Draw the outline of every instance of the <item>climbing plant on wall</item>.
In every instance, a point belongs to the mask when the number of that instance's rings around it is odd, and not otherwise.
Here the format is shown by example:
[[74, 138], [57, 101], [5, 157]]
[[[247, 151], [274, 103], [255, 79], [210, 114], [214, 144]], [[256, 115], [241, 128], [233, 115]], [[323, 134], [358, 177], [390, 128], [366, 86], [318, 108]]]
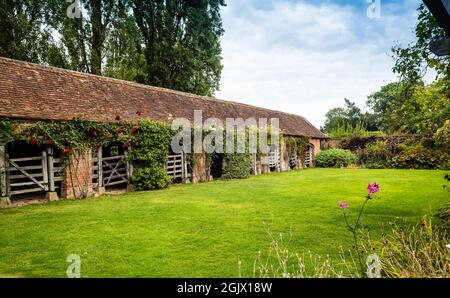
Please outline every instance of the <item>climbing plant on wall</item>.
[[284, 136], [283, 138], [285, 143], [289, 158], [292, 156], [297, 156], [300, 161], [304, 161], [306, 157], [306, 154], [309, 142], [308, 138], [304, 137], [292, 137]]
[[133, 137], [131, 143], [132, 149], [127, 157], [132, 161], [135, 168], [132, 178], [132, 182], [137, 190], [142, 190], [159, 189], [167, 187], [171, 183], [171, 179], [166, 173], [164, 166], [168, 158], [169, 148], [174, 132], [171, 128], [163, 124], [157, 122], [146, 120], [141, 120], [138, 127], [135, 127], [132, 132]]

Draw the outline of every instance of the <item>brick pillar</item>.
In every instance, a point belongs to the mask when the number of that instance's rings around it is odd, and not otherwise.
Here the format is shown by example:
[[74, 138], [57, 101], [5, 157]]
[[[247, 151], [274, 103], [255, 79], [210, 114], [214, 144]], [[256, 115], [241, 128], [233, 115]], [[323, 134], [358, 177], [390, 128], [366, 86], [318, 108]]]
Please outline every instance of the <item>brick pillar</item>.
[[206, 154], [204, 153], [200, 153], [202, 154], [194, 154], [194, 158], [195, 160], [192, 175], [192, 182], [195, 183], [208, 181], [209, 179], [208, 174], [209, 176], [209, 169], [206, 169], [207, 165], [206, 158]]
[[93, 152], [89, 151], [85, 153], [80, 153], [74, 152], [69, 156], [70, 160], [67, 164], [63, 181], [62, 182], [62, 197], [69, 199], [91, 197], [95, 195], [93, 188], [93, 183], [94, 165], [92, 153]]

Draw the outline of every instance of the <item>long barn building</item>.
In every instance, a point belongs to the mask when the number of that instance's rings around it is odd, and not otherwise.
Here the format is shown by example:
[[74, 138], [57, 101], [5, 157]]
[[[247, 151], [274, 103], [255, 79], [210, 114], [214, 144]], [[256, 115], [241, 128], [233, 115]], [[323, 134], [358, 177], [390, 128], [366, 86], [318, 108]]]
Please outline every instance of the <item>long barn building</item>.
[[[309, 141], [309, 148], [305, 160], [297, 160], [295, 156], [288, 156], [284, 142], [270, 154], [268, 164], [255, 160], [253, 174], [307, 167], [313, 165], [314, 157], [320, 150], [321, 141], [328, 138], [302, 116], [295, 115], [230, 101], [221, 100], [94, 75], [33, 64], [0, 57], [0, 118], [17, 119], [29, 121], [69, 121], [76, 118], [92, 121], [113, 122], [118, 115], [125, 121], [135, 119], [137, 110], [144, 117], [169, 124], [174, 117], [182, 117], [193, 121], [194, 110], [201, 110], [204, 118], [216, 118], [224, 120], [228, 118], [268, 118], [278, 118], [283, 135], [293, 137], [306, 137]], [[35, 193], [58, 193], [59, 197], [74, 197], [72, 181], [66, 181], [66, 175], [60, 172], [58, 153], [49, 148], [32, 148], [31, 144], [18, 143], [0, 144], [0, 168], [3, 187], [1, 196], [12, 198]], [[109, 148], [102, 153], [100, 157], [95, 154], [84, 157], [90, 166], [84, 169], [77, 169], [77, 174], [90, 181], [88, 192], [92, 195], [109, 187], [126, 185], [129, 180], [130, 167], [124, 160], [124, 151], [120, 148]], [[166, 167], [170, 175], [183, 181], [200, 182], [212, 179], [211, 169], [205, 169], [205, 160], [196, 163], [195, 167], [188, 172], [184, 156], [171, 155]]]

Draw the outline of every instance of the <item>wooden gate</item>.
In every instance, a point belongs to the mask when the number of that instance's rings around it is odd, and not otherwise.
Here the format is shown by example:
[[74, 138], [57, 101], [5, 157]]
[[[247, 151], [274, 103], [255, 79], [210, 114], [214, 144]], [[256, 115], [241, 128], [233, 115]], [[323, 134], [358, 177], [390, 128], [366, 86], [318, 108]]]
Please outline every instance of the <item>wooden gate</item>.
[[22, 194], [38, 192], [53, 192], [59, 187], [54, 184], [62, 180], [61, 173], [61, 160], [53, 158], [52, 149], [48, 147], [47, 151], [42, 151], [41, 155], [16, 158], [10, 158], [6, 155], [6, 196], [10, 197], [11, 196]]
[[121, 154], [117, 154], [113, 156], [107, 157], [103, 157], [103, 149], [101, 146], [97, 152], [97, 156], [93, 160], [94, 164], [93, 185], [94, 188], [113, 186], [123, 184], [128, 184], [130, 180], [132, 173], [132, 168], [131, 163], [128, 162], [126, 156], [127, 155], [126, 150], [123, 155]]
[[127, 184], [129, 180], [127, 169], [127, 164], [125, 160], [125, 155], [116, 156], [103, 158], [102, 159], [101, 164], [103, 172], [102, 177], [103, 175], [103, 186], [107, 187], [120, 184]]
[[313, 165], [313, 147], [312, 145], [308, 145], [306, 152], [305, 163], [305, 167], [312, 167]]
[[268, 155], [268, 163], [269, 167], [278, 169], [280, 165], [280, 159], [279, 148], [277, 147], [272, 147]]
[[168, 160], [166, 163], [165, 168], [167, 172], [167, 174], [175, 180], [176, 179], [180, 178], [183, 180], [188, 177], [187, 176], [187, 164], [185, 158], [185, 154], [181, 153], [182, 154], [173, 154], [169, 155]]
[[289, 164], [292, 169], [296, 169], [297, 167], [298, 159], [299, 159], [296, 153], [292, 154], [289, 160]]

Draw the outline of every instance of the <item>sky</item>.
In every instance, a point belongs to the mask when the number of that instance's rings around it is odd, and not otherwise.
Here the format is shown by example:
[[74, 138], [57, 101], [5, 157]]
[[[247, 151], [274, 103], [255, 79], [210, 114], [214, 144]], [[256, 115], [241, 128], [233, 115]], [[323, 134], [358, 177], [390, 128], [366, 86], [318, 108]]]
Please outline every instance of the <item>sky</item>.
[[[405, 45], [415, 40], [413, 30], [417, 21], [416, 10], [421, 0], [322, 0], [318, 1], [306, 0], [226, 0], [227, 6], [222, 9], [222, 16], [225, 33], [221, 40], [224, 70], [223, 68], [220, 90], [214, 95], [218, 98], [236, 101], [304, 116], [319, 128], [323, 124], [326, 112], [331, 108], [343, 106], [345, 98], [356, 102], [359, 107], [366, 110], [365, 103], [367, 96], [389, 82], [395, 81], [396, 77], [392, 71], [394, 61], [391, 56], [390, 49], [396, 42]], [[369, 10], [371, 18], [368, 17], [369, 2], [380, 1], [379, 15], [373, 10]]]

